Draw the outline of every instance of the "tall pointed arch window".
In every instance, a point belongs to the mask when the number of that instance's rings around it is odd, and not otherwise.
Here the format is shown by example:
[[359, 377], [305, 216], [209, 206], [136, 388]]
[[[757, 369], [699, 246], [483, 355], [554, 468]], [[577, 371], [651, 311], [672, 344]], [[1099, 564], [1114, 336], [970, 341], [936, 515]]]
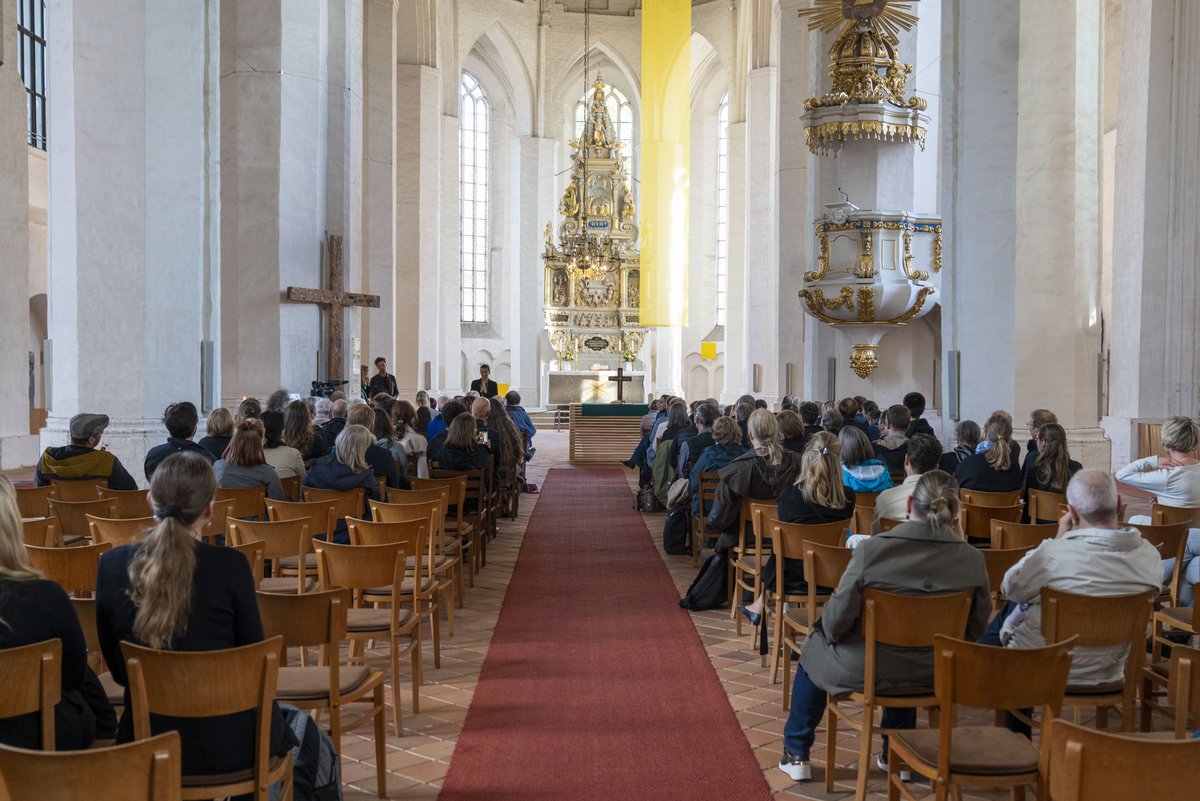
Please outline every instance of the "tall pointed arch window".
[[728, 293], [729, 180], [729, 150], [728, 143], [729, 113], [728, 92], [720, 102], [717, 120], [717, 154], [716, 177], [717, 200], [716, 249], [716, 324], [723, 327], [726, 323]]
[[488, 140], [490, 124], [490, 107], [485, 93], [476, 76], [463, 72], [460, 85], [460, 222], [461, 227], [460, 264], [461, 322], [484, 323], [488, 321], [489, 267], [489, 157]]
[[[607, 86], [605, 103], [619, 140], [623, 145], [622, 158], [626, 172], [632, 177], [632, 155], [634, 139], [634, 117], [632, 103], [615, 87]], [[575, 115], [574, 138], [579, 138], [582, 134], [595, 90], [591, 88], [576, 105]]]
[[47, 150], [46, 38], [45, 0], [17, 0], [17, 67], [27, 92], [27, 132], [29, 145], [42, 150]]

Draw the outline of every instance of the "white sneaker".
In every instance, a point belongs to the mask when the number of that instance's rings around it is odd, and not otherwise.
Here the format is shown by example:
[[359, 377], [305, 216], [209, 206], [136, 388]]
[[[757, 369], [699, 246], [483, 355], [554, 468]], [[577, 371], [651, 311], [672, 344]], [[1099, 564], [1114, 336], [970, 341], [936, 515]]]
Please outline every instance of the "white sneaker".
[[789, 778], [796, 782], [807, 781], [811, 780], [812, 776], [811, 764], [809, 760], [791, 753], [785, 748], [778, 766]]
[[[899, 776], [901, 781], [907, 783], [912, 781], [912, 772], [906, 767], [900, 769]], [[876, 756], [876, 765], [878, 769], [886, 773], [888, 769], [887, 763], [884, 759], [882, 753]]]

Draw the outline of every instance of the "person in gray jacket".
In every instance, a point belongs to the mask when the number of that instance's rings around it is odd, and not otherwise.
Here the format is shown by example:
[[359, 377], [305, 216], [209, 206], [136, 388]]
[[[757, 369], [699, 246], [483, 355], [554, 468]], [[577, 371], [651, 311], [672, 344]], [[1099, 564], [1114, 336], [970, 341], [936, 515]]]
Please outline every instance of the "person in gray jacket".
[[[936, 470], [923, 474], [908, 502], [909, 522], [870, 538], [856, 548], [846, 571], [813, 630], [804, 641], [793, 685], [789, 715], [784, 731], [784, 752], [778, 767], [794, 781], [811, 780], [809, 754], [824, 713], [828, 692], [836, 695], [864, 689], [865, 641], [861, 625], [863, 590], [870, 588], [906, 595], [939, 595], [969, 590], [974, 594], [965, 638], [974, 641], [985, 631], [991, 611], [989, 583], [982, 553], [962, 539], [956, 528], [960, 507], [957, 482], [946, 472]], [[934, 670], [932, 649], [913, 649], [879, 645], [876, 652], [877, 690], [884, 692], [933, 687]], [[914, 728], [917, 715], [914, 709], [884, 709], [882, 728]], [[878, 765], [886, 764], [887, 738]]]

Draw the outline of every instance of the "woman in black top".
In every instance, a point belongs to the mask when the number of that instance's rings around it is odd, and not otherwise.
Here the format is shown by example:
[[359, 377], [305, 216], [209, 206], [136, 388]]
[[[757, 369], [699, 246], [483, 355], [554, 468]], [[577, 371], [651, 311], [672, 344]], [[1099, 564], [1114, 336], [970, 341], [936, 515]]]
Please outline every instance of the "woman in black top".
[[23, 541], [21, 519], [12, 485], [7, 478], [0, 477], [0, 649], [19, 647], [54, 639], [61, 640], [61, 701], [55, 706], [55, 743], [42, 744], [38, 714], [0, 719], [0, 744], [32, 749], [76, 750], [90, 747], [98, 730], [101, 737], [110, 737], [115, 724], [115, 714], [102, 693], [87, 693], [89, 686], [100, 687], [88, 666], [85, 640], [71, 600], [60, 585], [45, 578], [29, 566]]
[[991, 444], [985, 452], [970, 456], [962, 461], [955, 470], [955, 478], [961, 489], [972, 489], [989, 492], [1009, 492], [1022, 489], [1023, 479], [1018, 452], [1014, 454], [1011, 420], [1005, 414], [995, 413], [987, 421], [984, 427], [984, 437]]
[[[114, 678], [128, 689], [116, 741], [129, 742], [132, 738], [128, 683], [120, 642], [127, 641], [155, 648], [180, 651], [224, 650], [264, 640], [251, 572], [246, 559], [235, 551], [198, 542], [197, 537], [211, 517], [216, 476], [205, 458], [183, 452], [166, 459], [155, 472], [149, 493], [158, 525], [141, 542], [113, 549], [102, 556], [98, 572], [97, 623], [101, 647]], [[155, 715], [150, 718], [154, 734], [176, 729], [182, 739], [182, 766], [184, 775], [210, 775], [239, 771], [251, 766], [254, 752], [254, 712], [208, 718], [179, 719]], [[283, 757], [295, 743], [276, 704], [272, 710], [270, 754]]]
[[[1036, 456], [1028, 465], [1024, 478], [1024, 493], [1025, 509], [1028, 510], [1028, 490], [1034, 490], [1058, 493], [1065, 493], [1067, 484], [1072, 476], [1083, 468], [1080, 463], [1070, 459], [1065, 431], [1062, 426], [1054, 422], [1040, 426], [1033, 439], [1035, 445], [1031, 452]], [[1030, 522], [1027, 510], [1023, 517], [1023, 522]], [[1036, 523], [1050, 523], [1054, 520], [1040, 519]]]
[[284, 421], [283, 440], [285, 444], [299, 451], [307, 466], [316, 459], [328, 454], [328, 448], [323, 437], [319, 435], [312, 423], [312, 419], [307, 406], [303, 401], [298, 400], [290, 403], [284, 408]]
[[206, 436], [199, 441], [198, 445], [207, 450], [218, 460], [222, 458], [232, 439], [234, 426], [233, 414], [223, 407], [218, 407], [209, 413], [206, 423]]
[[475, 469], [487, 470], [489, 450], [479, 439], [482, 432], [477, 431], [474, 418], [469, 414], [460, 414], [451, 422], [439, 457], [438, 468], [442, 470], [463, 471]]

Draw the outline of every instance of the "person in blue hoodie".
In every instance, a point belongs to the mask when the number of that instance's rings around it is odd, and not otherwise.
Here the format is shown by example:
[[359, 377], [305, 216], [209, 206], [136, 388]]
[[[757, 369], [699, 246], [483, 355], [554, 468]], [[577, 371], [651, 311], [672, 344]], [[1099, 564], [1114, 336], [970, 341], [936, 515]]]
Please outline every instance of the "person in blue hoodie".
[[861, 429], [847, 426], [841, 429], [838, 435], [842, 450], [842, 469], [844, 485], [856, 492], [879, 493], [893, 486], [888, 467], [881, 459], [876, 458], [868, 437]]

